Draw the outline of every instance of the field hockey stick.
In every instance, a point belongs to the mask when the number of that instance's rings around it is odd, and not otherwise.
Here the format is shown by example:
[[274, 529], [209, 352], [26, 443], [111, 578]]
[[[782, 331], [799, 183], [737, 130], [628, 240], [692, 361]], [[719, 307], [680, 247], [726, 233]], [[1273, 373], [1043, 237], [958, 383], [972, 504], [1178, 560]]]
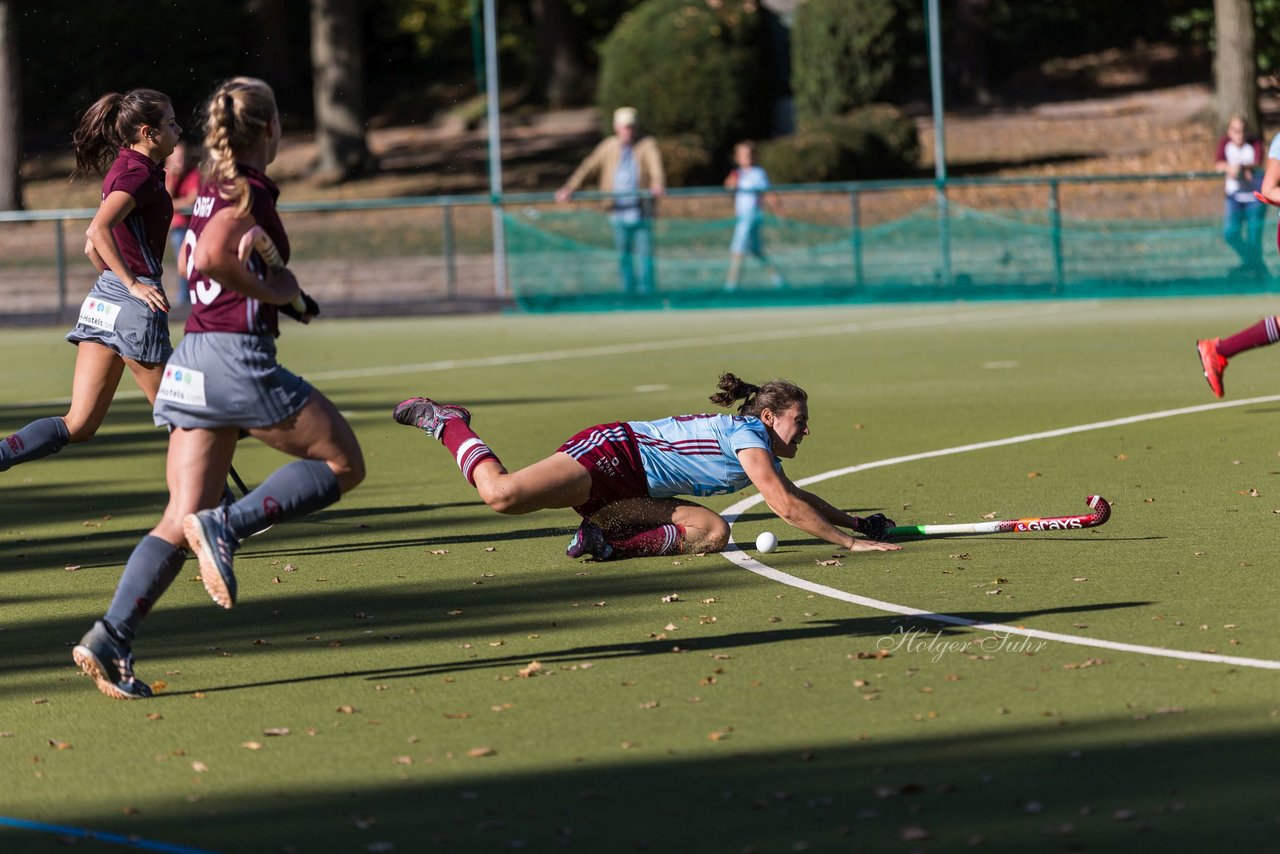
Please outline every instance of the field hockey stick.
[[229, 475], [241, 492], [242, 496], [247, 496], [250, 490], [245, 483], [234, 467], [235, 466], [229, 466]]
[[1280, 206], [1280, 203], [1272, 200], [1258, 191], [1254, 191], [1253, 194], [1260, 202], [1272, 206]]
[[1110, 518], [1111, 508], [1106, 499], [1097, 495], [1089, 495], [1086, 500], [1093, 512], [1089, 514], [1039, 518], [1035, 517], [1010, 520], [987, 521], [975, 523], [894, 526], [886, 532], [885, 538], [958, 535], [968, 534], [972, 535], [1074, 530], [1100, 526]]
[[[285, 269], [285, 264], [278, 250], [270, 236], [259, 226], [255, 225], [246, 232], [241, 238], [238, 249], [238, 255], [242, 261], [247, 263], [252, 252], [256, 250], [273, 273], [279, 273]], [[300, 291], [292, 300], [291, 305], [301, 316], [307, 314], [308, 306]]]

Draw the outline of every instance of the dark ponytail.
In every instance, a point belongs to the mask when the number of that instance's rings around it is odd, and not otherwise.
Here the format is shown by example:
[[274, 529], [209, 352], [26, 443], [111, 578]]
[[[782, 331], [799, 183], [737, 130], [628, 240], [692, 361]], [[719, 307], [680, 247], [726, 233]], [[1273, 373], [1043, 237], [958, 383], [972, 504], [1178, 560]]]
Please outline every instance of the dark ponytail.
[[123, 94], [113, 92], [103, 95], [85, 111], [73, 136], [76, 167], [73, 177], [94, 172], [105, 174], [114, 160], [119, 149], [138, 142], [144, 125], [159, 128], [163, 123], [166, 109], [171, 103], [167, 96], [155, 90], [139, 88]]
[[721, 390], [709, 398], [712, 403], [728, 408], [733, 408], [738, 399], [744, 401], [736, 408], [740, 415], [757, 416], [767, 408], [778, 414], [797, 403], [807, 401], [807, 393], [796, 385], [786, 380], [776, 379], [759, 386], [742, 380], [733, 374], [726, 372], [720, 376], [717, 387]]

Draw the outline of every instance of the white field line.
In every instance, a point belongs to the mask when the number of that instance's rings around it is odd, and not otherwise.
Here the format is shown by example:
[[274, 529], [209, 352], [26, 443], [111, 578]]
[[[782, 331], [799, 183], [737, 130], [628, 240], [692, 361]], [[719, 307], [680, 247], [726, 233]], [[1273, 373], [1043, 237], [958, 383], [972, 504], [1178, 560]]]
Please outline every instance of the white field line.
[[[731, 533], [730, 548], [722, 554], [725, 558], [739, 566], [763, 577], [826, 597], [887, 612], [919, 617], [930, 621], [1077, 645], [1145, 655], [1280, 671], [1280, 661], [1186, 651], [1064, 634], [1002, 624], [983, 622], [862, 596], [790, 575], [758, 561], [734, 543]], [[1201, 412], [1280, 401], [1280, 394], [1166, 410], [1052, 430], [873, 461], [819, 474], [797, 481], [802, 486], [869, 469], [1058, 437]], [[749, 508], [763, 502], [762, 495], [753, 495], [722, 511], [730, 525]]]
[[[746, 341], [760, 342], [916, 328], [982, 321], [998, 322], [1095, 309], [1098, 302], [1090, 301], [1021, 306], [1015, 310], [1007, 311], [984, 309], [972, 311], [948, 311], [944, 313], [836, 324], [734, 332], [712, 335], [497, 355], [464, 359], [446, 359], [426, 362], [303, 373], [307, 380], [314, 382], [505, 366], [729, 345], [740, 345]], [[66, 405], [72, 400], [68, 397], [5, 403], [0, 409]], [[115, 399], [137, 399], [143, 396], [138, 389], [117, 391]]]

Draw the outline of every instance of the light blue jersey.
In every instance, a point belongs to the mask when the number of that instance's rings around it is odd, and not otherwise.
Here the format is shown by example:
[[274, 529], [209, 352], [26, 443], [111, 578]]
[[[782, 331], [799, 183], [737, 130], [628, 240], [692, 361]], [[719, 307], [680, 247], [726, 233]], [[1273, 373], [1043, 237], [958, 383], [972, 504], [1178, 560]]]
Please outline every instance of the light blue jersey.
[[[651, 422], [633, 421], [628, 423], [634, 432], [647, 480], [650, 497], [663, 498], [679, 496], [707, 496], [733, 493], [751, 484], [736, 454], [743, 449], [759, 448], [772, 453], [767, 428], [757, 417], [716, 414], [678, 416]], [[781, 471], [781, 462], [774, 457], [774, 469]]]
[[735, 216], [740, 219], [753, 219], [760, 216], [760, 197], [763, 192], [769, 189], [770, 185], [768, 177], [764, 169], [757, 165], [738, 169], [738, 180], [736, 185], [735, 202]]

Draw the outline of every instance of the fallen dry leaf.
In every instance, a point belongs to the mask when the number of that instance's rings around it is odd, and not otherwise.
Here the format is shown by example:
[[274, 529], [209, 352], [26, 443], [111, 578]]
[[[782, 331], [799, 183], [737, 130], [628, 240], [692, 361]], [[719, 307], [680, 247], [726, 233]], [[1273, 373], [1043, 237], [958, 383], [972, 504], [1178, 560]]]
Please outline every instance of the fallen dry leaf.
[[270, 727], [262, 729], [262, 735], [270, 737], [282, 737], [290, 734], [290, 729], [287, 727]]
[[209, 771], [208, 766], [204, 763], [200, 761], [193, 761], [191, 764], [192, 769], [198, 773], [203, 773]]
[[359, 711], [352, 706], [348, 705], [342, 705], [336, 708], [336, 710], [339, 713], [351, 715], [351, 714], [355, 714]]
[[467, 756], [475, 758], [487, 757], [496, 755], [497, 751], [491, 747], [485, 746], [471, 748], [467, 752]]
[[520, 668], [517, 672], [518, 676], [522, 678], [529, 678], [541, 674], [544, 669], [542, 664], [538, 661], [534, 660], [524, 668]]
[[816, 560], [816, 565], [828, 567], [833, 566], [843, 566], [843, 563], [837, 559], [831, 559], [827, 560]]
[[997, 512], [992, 512], [987, 514], [983, 514], [982, 518], [988, 520], [997, 518], [998, 514]]
[[262, 743], [255, 741], [247, 741], [240, 744], [243, 748], [256, 751], [262, 749], [263, 747]]
[[447, 549], [433, 549], [429, 550], [429, 554], [436, 555], [445, 555], [449, 553]]
[[67, 750], [72, 749], [72, 745], [68, 742], [55, 739], [49, 739], [48, 744], [58, 750]]

